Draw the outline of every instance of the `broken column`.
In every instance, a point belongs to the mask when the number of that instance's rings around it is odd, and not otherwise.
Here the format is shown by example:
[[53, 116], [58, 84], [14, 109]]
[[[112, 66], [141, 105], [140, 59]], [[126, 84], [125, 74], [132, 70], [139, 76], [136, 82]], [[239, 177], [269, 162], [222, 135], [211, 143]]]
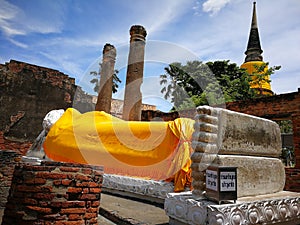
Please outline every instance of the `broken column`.
[[141, 119], [142, 96], [140, 88], [143, 80], [144, 58], [145, 42], [145, 38], [147, 34], [145, 28], [139, 25], [133, 25], [130, 30], [130, 48], [129, 52], [127, 72], [125, 94], [124, 98], [123, 115], [123, 119], [131, 121], [140, 121]]
[[114, 46], [108, 43], [104, 46], [103, 51], [103, 57], [101, 66], [100, 77], [100, 81], [98, 97], [95, 109], [97, 111], [105, 111], [106, 113], [110, 113], [111, 109], [112, 91], [113, 82], [114, 68], [116, 56], [116, 50]]

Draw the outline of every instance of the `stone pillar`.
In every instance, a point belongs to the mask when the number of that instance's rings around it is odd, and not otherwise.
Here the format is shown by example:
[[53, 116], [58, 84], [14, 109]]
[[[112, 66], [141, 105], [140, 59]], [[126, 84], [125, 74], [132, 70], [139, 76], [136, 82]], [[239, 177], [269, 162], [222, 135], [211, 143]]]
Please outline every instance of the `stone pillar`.
[[104, 46], [103, 51], [103, 57], [101, 66], [100, 77], [100, 81], [98, 97], [95, 109], [97, 111], [106, 111], [104, 112], [109, 113], [111, 112], [112, 90], [113, 82], [114, 68], [116, 56], [116, 50], [114, 46], [108, 43]]
[[67, 163], [42, 161], [41, 165], [23, 164], [16, 165], [7, 204], [4, 213], [2, 225], [9, 225], [16, 224], [20, 225], [61, 224], [97, 224], [98, 213], [100, 206], [100, 199], [103, 176], [103, 167], [87, 165]]
[[130, 30], [130, 48], [129, 52], [127, 72], [125, 94], [124, 98], [123, 115], [123, 119], [131, 121], [140, 121], [141, 119], [142, 96], [140, 88], [143, 80], [144, 58], [145, 42], [145, 38], [147, 34], [145, 28], [139, 25], [133, 25]]
[[14, 169], [15, 165], [21, 160], [21, 154], [18, 153], [14, 151], [8, 150], [1, 150], [0, 153], [0, 163], [1, 161], [0, 168], [0, 210], [4, 210], [5, 206], [7, 202], [7, 198], [9, 194], [9, 190], [11, 185]]

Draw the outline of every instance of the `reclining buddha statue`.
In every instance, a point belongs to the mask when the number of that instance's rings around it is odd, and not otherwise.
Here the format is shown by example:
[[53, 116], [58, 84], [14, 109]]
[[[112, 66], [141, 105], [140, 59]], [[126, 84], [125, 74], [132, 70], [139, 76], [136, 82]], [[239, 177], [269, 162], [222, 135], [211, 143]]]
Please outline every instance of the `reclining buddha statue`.
[[159, 121], [150, 122], [140, 121], [125, 121], [115, 117], [102, 111], [94, 111], [81, 114], [80, 112], [72, 108], [68, 108], [61, 116], [51, 127], [47, 133], [43, 146], [46, 156], [51, 160], [104, 166], [104, 172], [108, 174], [113, 174], [162, 181], [167, 181], [174, 182], [174, 191], [183, 191], [185, 187], [190, 187], [191, 183], [191, 171], [190, 167], [191, 163], [190, 157], [192, 153], [191, 140], [192, 137], [194, 120], [185, 118], [179, 118], [172, 121], [165, 122]]

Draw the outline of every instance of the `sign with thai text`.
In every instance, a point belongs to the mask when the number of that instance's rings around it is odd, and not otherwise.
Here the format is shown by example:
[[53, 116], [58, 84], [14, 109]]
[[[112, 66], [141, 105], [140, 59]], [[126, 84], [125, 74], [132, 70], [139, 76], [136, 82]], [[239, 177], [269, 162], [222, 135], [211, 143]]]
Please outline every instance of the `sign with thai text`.
[[206, 188], [216, 191], [218, 191], [218, 175], [217, 171], [211, 170], [206, 170]]
[[236, 191], [236, 172], [230, 171], [220, 171], [220, 190], [221, 192], [226, 191]]
[[220, 203], [225, 201], [232, 200], [235, 202], [237, 198], [237, 167], [222, 166], [216, 165], [210, 165], [206, 170], [206, 190], [205, 194], [208, 199], [217, 201], [220, 205]]

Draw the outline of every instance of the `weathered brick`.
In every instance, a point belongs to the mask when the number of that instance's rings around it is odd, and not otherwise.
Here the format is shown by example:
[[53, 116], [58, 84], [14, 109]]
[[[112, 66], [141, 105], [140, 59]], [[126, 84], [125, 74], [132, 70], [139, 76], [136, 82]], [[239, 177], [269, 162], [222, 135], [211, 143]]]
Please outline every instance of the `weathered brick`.
[[37, 205], [38, 201], [36, 199], [32, 198], [24, 198], [23, 203], [29, 205]]
[[90, 177], [86, 175], [80, 174], [76, 174], [75, 179], [79, 181], [89, 181], [90, 179]]
[[52, 172], [51, 173], [50, 172], [46, 178], [49, 179], [66, 179], [67, 178], [67, 174]]
[[68, 187], [67, 190], [68, 193], [82, 193], [83, 189], [80, 187]]
[[59, 167], [60, 171], [65, 172], [79, 172], [80, 170], [80, 168], [78, 167], [71, 167], [61, 166]]
[[24, 182], [26, 184], [45, 184], [46, 183], [46, 179], [42, 178], [33, 178], [29, 179], [25, 179]]
[[48, 207], [49, 206], [49, 202], [48, 204], [49, 201], [39, 201], [38, 205], [41, 207]]
[[72, 221], [77, 220], [82, 220], [83, 218], [82, 214], [69, 214], [68, 217], [68, 219]]
[[39, 213], [46, 214], [50, 214], [52, 213], [52, 209], [51, 208], [47, 208], [35, 206], [26, 206], [26, 208], [36, 212]]
[[100, 201], [91, 201], [91, 207], [99, 207], [100, 205]]
[[103, 170], [95, 170], [94, 173], [95, 176], [103, 176], [104, 173]]
[[[38, 172], [34, 175], [38, 178], [48, 178], [48, 175], [51, 173], [47, 171], [41, 171], [43, 172]], [[43, 167], [41, 167], [45, 169], [44, 170], [46, 169]]]
[[40, 186], [32, 186], [24, 185], [21, 185], [17, 186], [17, 191], [22, 192], [28, 192], [30, 193], [41, 192], [41, 190], [42, 190]]
[[89, 207], [91, 208], [87, 208], [86, 212], [89, 213], [96, 213], [100, 210], [97, 208]]
[[85, 207], [85, 202], [83, 201], [65, 201], [67, 202], [62, 202], [62, 203], [61, 207], [64, 208], [68, 208], [72, 207], [70, 208], [81, 207]]
[[[67, 219], [69, 218], [65, 215], [61, 215], [58, 213], [54, 214], [51, 214], [45, 215], [44, 214], [43, 219], [47, 220], [51, 220], [52, 222], [50, 223], [49, 224], [52, 225], [53, 225], [53, 220], [54, 221], [68, 220]], [[46, 220], [45, 225], [46, 225], [47, 223], [48, 225], [47, 221]]]
[[75, 176], [74, 174], [67, 174], [67, 179], [74, 180]]
[[52, 201], [49, 203], [49, 207], [57, 208], [61, 208], [63, 203], [64, 202], [66, 201]]
[[98, 200], [99, 199], [100, 201], [100, 194], [83, 194], [78, 198], [81, 200]]
[[62, 184], [62, 181], [60, 180], [53, 180], [53, 185], [58, 186]]
[[65, 180], [61, 180], [61, 184], [65, 186], [69, 186], [73, 181], [68, 179], [63, 179]]
[[84, 218], [85, 219], [89, 219], [97, 217], [97, 213], [85, 213]]
[[101, 193], [101, 188], [89, 188], [89, 192], [92, 193]]
[[82, 173], [87, 175], [91, 175], [93, 171], [91, 168], [82, 168], [81, 171]]
[[89, 181], [91, 182], [85, 182], [77, 183], [76, 186], [81, 187], [99, 187], [100, 184], [97, 183], [93, 181]]
[[81, 225], [85, 224], [85, 221], [84, 220], [81, 220], [77, 221], [57, 221], [56, 220], [55, 225]]
[[86, 213], [86, 209], [84, 208], [62, 208], [60, 212], [62, 214], [82, 214]]
[[89, 188], [83, 188], [82, 191], [82, 193], [87, 194], [85, 193], [90, 193]]

